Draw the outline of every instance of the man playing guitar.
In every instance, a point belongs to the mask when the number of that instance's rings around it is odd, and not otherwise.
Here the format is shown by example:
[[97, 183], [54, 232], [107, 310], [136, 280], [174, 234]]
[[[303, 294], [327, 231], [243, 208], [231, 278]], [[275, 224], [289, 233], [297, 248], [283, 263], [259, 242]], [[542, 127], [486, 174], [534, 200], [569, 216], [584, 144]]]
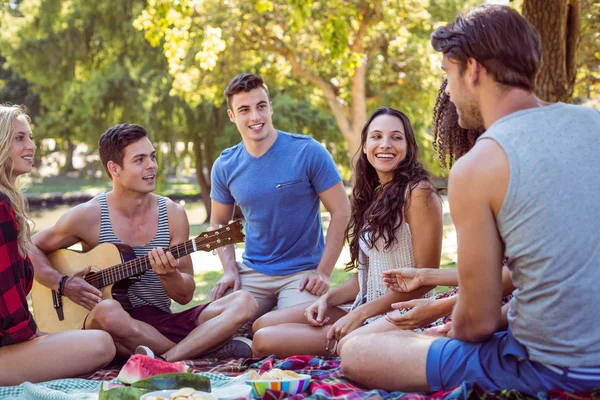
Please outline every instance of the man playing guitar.
[[[168, 361], [175, 361], [202, 355], [220, 358], [239, 358], [252, 356], [251, 349], [242, 339], [227, 340], [257, 311], [257, 303], [249, 293], [241, 291], [213, 302], [195, 307], [176, 314], [170, 312], [171, 299], [183, 305], [192, 300], [195, 288], [192, 263], [189, 255], [178, 259], [162, 249], [188, 241], [189, 223], [184, 209], [169, 199], [154, 194], [157, 168], [156, 152], [142, 127], [132, 124], [119, 124], [107, 130], [98, 141], [101, 162], [112, 180], [113, 189], [71, 209], [60, 218], [55, 225], [36, 234], [32, 239], [37, 248], [32, 250], [31, 258], [35, 268], [35, 277], [41, 284], [57, 291], [90, 311], [82, 329], [100, 329], [110, 333], [115, 342], [118, 354], [126, 356], [136, 352], [159, 354]], [[92, 267], [83, 265], [81, 270], [69, 277], [64, 277], [51, 265], [47, 255], [59, 249], [68, 247], [81, 241], [86, 251], [102, 243], [123, 243], [132, 247], [137, 257], [148, 255], [152, 269], [145, 272], [127, 289], [127, 297], [133, 309], [126, 311], [118, 300], [103, 299], [100, 291], [83, 279]]]

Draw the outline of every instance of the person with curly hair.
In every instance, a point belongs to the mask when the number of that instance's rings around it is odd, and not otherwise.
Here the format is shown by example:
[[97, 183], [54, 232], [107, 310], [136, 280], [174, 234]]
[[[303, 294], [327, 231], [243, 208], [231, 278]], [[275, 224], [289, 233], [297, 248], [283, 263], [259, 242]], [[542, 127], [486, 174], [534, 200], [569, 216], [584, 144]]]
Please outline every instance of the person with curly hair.
[[36, 147], [34, 143], [28, 116], [22, 106], [0, 105], [0, 366], [0, 386], [18, 385], [26, 381], [38, 382], [77, 376], [94, 371], [107, 365], [115, 355], [115, 346], [109, 334], [99, 330], [71, 331], [49, 334], [40, 331], [28, 307], [27, 296], [33, 284], [34, 269], [29, 257], [33, 245], [30, 232], [27, 203], [20, 189], [19, 176], [31, 172]]
[[433, 126], [433, 147], [438, 156], [440, 166], [444, 169], [450, 169], [454, 162], [463, 155], [467, 153], [475, 144], [477, 138], [483, 134], [485, 130], [481, 127], [480, 129], [466, 129], [461, 127], [458, 122], [458, 116], [455, 105], [450, 101], [450, 97], [446, 94], [447, 79], [444, 79], [438, 91], [436, 102], [434, 107]]
[[[443, 54], [441, 66], [449, 80], [445, 91], [456, 107], [460, 126], [471, 129], [486, 128], [473, 147], [453, 165], [449, 180], [449, 201], [458, 241], [458, 281], [460, 287], [450, 329], [441, 338], [404, 330], [355, 337], [346, 342], [340, 355], [344, 375], [359, 384], [389, 391], [432, 391], [447, 390], [463, 383], [475, 383], [484, 390], [516, 389], [529, 396], [555, 389], [572, 392], [590, 392], [600, 384], [600, 334], [594, 318], [596, 285], [600, 277], [600, 235], [595, 217], [600, 214], [597, 189], [600, 184], [598, 149], [600, 145], [600, 113], [595, 109], [561, 103], [545, 105], [534, 94], [542, 47], [538, 32], [522, 15], [509, 6], [484, 5], [456, 18], [451, 24], [438, 28], [432, 35], [432, 47]], [[506, 259], [516, 291], [508, 304], [501, 307], [502, 259]]]
[[441, 202], [427, 172], [418, 160], [418, 148], [409, 119], [401, 112], [391, 108], [379, 108], [373, 113], [361, 132], [361, 148], [358, 154], [352, 200], [352, 217], [345, 236], [350, 242], [351, 259], [347, 269], [359, 269], [357, 273], [339, 287], [326, 293], [313, 303], [306, 303], [284, 310], [277, 310], [265, 315], [254, 323], [253, 351], [255, 355], [276, 354], [277, 358], [296, 354], [335, 355], [336, 343], [348, 336], [359, 333], [364, 325], [377, 319], [391, 310], [391, 304], [428, 295], [432, 287], [422, 287], [410, 293], [398, 293], [387, 290], [381, 277], [383, 272], [392, 268], [439, 268], [442, 238], [442, 211]]

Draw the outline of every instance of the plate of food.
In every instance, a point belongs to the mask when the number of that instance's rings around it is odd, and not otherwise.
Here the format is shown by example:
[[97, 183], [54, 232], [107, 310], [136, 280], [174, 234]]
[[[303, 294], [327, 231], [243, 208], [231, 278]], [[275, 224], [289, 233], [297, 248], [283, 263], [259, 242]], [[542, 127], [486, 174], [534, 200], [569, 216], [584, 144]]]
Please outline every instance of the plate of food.
[[170, 390], [163, 390], [155, 391], [147, 393], [140, 397], [140, 400], [217, 400], [217, 398], [211, 394], [206, 392], [198, 391], [192, 388], [180, 388], [182, 389]]
[[252, 388], [253, 394], [258, 397], [263, 397], [267, 389], [276, 390], [293, 395], [301, 393], [307, 390], [312, 376], [304, 374], [299, 374], [293, 371], [285, 370], [275, 368], [260, 375], [257, 370], [250, 370], [248, 374], [247, 382]]

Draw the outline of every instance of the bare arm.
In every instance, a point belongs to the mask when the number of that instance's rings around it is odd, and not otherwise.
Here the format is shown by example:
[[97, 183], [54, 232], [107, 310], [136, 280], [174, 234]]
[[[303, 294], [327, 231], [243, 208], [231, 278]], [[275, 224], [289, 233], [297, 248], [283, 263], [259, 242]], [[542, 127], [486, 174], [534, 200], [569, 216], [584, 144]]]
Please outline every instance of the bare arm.
[[[230, 287], [235, 291], [239, 289], [241, 285], [238, 271], [236, 263], [235, 249], [235, 245], [227, 245], [216, 249], [224, 271], [224, 275], [217, 283], [211, 292], [211, 301], [221, 298]], [[234, 210], [234, 204], [225, 204], [212, 200], [211, 203], [211, 213], [210, 224], [212, 228], [217, 229], [221, 226], [226, 224], [232, 219]]]
[[[405, 218], [410, 227], [415, 265], [415, 269], [438, 269], [441, 255], [443, 221], [441, 201], [437, 195], [427, 183], [423, 182], [411, 191], [405, 210]], [[362, 305], [352, 312], [361, 323], [373, 316], [379, 315], [391, 311], [393, 303], [404, 302], [421, 297], [434, 287], [430, 286], [423, 286], [408, 293], [389, 292], [374, 300]]]
[[359, 291], [358, 274], [355, 273], [345, 282], [341, 285], [335, 289], [325, 295], [329, 297], [327, 303], [329, 307], [334, 307], [354, 301]]
[[341, 181], [318, 195], [331, 216], [330, 223], [328, 228], [324, 250], [315, 274], [307, 274], [300, 285], [300, 290], [306, 290], [315, 295], [321, 295], [327, 292], [329, 288], [329, 278], [338, 259], [344, 243], [345, 232], [351, 216], [349, 200]]
[[[187, 304], [193, 297], [195, 286], [192, 261], [190, 256], [185, 256], [177, 260], [169, 253], [157, 249], [153, 249], [149, 257], [153, 269], [159, 276], [166, 293], [172, 299], [180, 304]], [[180, 206], [169, 200], [168, 201], [167, 207], [171, 237], [170, 247], [184, 242], [189, 239], [189, 222], [184, 209]], [[173, 268], [162, 268], [167, 265], [175, 267]]]
[[[88, 202], [77, 206], [67, 212], [57, 221], [55, 225], [36, 234], [32, 238], [34, 245], [29, 254], [34, 267], [35, 279], [43, 285], [57, 291], [61, 275], [51, 264], [46, 254], [65, 248], [82, 241], [88, 245], [92, 246], [97, 242], [99, 234], [99, 219], [95, 216], [99, 214], [99, 204], [96, 210], [97, 199], [93, 199]], [[89, 266], [81, 265], [82, 270], [71, 277], [66, 281], [64, 289], [65, 295], [78, 304], [90, 309], [101, 300], [102, 293], [82, 279], [89, 270]]]
[[458, 251], [459, 296], [453, 315], [452, 329], [450, 335], [467, 342], [478, 342], [488, 339], [501, 325], [501, 308], [499, 300], [502, 294], [502, 273], [503, 243], [496, 226], [495, 215], [501, 207], [508, 184], [508, 160], [498, 145], [489, 139], [480, 142], [451, 169], [449, 184], [449, 198], [453, 220], [457, 229]]

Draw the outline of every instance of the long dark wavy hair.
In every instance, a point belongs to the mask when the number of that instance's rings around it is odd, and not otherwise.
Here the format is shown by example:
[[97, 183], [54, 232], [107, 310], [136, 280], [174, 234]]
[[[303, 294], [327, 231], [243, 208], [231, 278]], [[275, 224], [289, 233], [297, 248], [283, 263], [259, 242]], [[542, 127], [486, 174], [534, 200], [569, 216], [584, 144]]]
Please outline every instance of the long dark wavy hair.
[[[418, 159], [418, 148], [413, 129], [407, 116], [403, 113], [392, 108], [383, 107], [376, 109], [364, 126], [361, 133], [361, 146], [356, 155], [355, 180], [351, 201], [352, 209], [352, 217], [346, 232], [346, 238], [350, 243], [351, 260], [346, 267], [346, 271], [358, 267], [359, 249], [359, 238], [368, 238], [365, 234], [370, 233], [369, 247], [373, 248], [379, 238], [383, 238], [385, 243], [384, 249], [388, 249], [397, 239], [394, 234], [404, 221], [404, 207], [409, 194], [419, 183], [425, 181], [434, 193], [435, 189], [430, 180], [430, 176]], [[407, 146], [406, 157], [400, 162], [395, 171], [393, 179], [384, 185], [380, 185], [379, 179], [375, 168], [371, 165], [362, 149], [366, 142], [369, 127], [374, 119], [383, 115], [390, 115], [398, 118], [403, 124]]]
[[449, 169], [455, 161], [470, 150], [474, 146], [477, 139], [484, 131], [484, 128], [471, 130], [460, 128], [458, 121], [458, 116], [455, 105], [450, 101], [450, 97], [446, 94], [445, 90], [448, 82], [445, 78], [439, 89], [434, 108], [433, 127], [433, 147], [438, 156], [440, 166], [444, 169]]

